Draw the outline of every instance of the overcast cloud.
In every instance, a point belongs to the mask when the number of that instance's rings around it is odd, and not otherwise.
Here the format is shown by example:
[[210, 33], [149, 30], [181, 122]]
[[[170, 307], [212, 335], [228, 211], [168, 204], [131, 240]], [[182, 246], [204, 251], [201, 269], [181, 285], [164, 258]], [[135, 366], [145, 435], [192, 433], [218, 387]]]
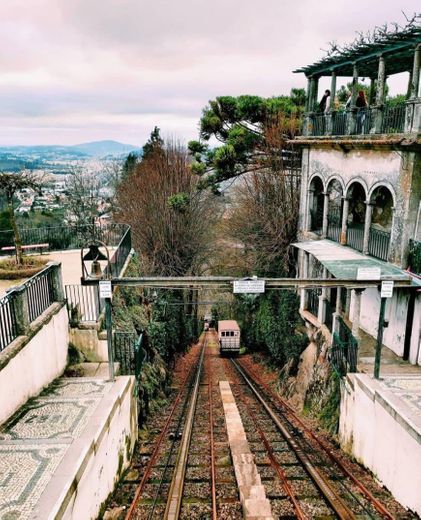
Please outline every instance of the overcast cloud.
[[[218, 95], [258, 94], [264, 96], [288, 94], [292, 86], [305, 87], [305, 76], [293, 74], [292, 70], [320, 58], [329, 41], [347, 42], [353, 39], [356, 31], [365, 31], [389, 20], [404, 23], [402, 11], [411, 16], [419, 7], [419, 0], [368, 0], [364, 2], [338, 0], [76, 0], [2, 0], [0, 4], [1, 29], [0, 34], [0, 144], [68, 144], [101, 139], [114, 139], [133, 144], [143, 144], [154, 125], [160, 126], [164, 135], [174, 135], [186, 140], [195, 137], [201, 110], [208, 100]], [[391, 80], [392, 94], [405, 89], [405, 77]]]

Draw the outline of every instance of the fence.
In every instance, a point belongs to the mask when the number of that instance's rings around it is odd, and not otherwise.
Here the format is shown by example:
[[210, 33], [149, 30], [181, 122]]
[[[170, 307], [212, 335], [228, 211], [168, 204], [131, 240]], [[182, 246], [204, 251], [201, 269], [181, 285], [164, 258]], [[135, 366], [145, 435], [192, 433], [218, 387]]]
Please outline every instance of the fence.
[[364, 233], [364, 225], [348, 225], [347, 232], [347, 245], [359, 251], [363, 251]]
[[104, 300], [99, 298], [99, 288], [98, 283], [94, 285], [66, 285], [65, 290], [69, 319], [71, 326], [75, 326], [80, 322], [97, 322], [105, 305]]
[[370, 227], [369, 234], [369, 245], [368, 243], [369, 254], [373, 256], [382, 260], [387, 261], [388, 257], [390, 238], [391, 235], [390, 232], [386, 232], [372, 227]]
[[337, 112], [332, 114], [332, 134], [335, 135], [346, 135], [347, 131], [347, 113], [345, 112]]
[[319, 297], [321, 293], [321, 289], [308, 289], [307, 291], [308, 295], [308, 299], [307, 310], [317, 317], [318, 315], [319, 301]]
[[341, 207], [330, 207], [328, 213], [328, 220], [327, 237], [330, 239], [335, 241], [339, 243], [340, 242], [341, 228]]
[[4, 296], [0, 300], [0, 351], [4, 350], [10, 343], [20, 335], [25, 334], [30, 323], [34, 321], [47, 309], [56, 301], [62, 301], [62, 293], [60, 275], [59, 276], [60, 265], [55, 263], [48, 266], [39, 273], [32, 277], [23, 284], [12, 289]]
[[120, 274], [131, 250], [131, 229], [132, 228], [128, 227], [123, 234], [113, 255], [104, 271], [105, 277], [109, 276], [114, 277], [120, 276]]
[[[78, 249], [86, 245], [89, 240], [99, 240], [112, 247], [117, 246], [129, 228], [127, 224], [108, 224], [103, 226], [94, 225], [76, 226], [63, 226], [36, 228], [20, 229], [21, 240], [23, 245], [31, 245], [45, 243], [49, 244], [49, 250], [59, 250]], [[5, 231], [0, 231], [0, 255], [9, 255], [11, 251], [1, 251], [1, 247], [15, 245], [13, 230], [7, 230]]]
[[401, 104], [394, 106], [385, 106], [383, 114], [382, 121], [381, 133], [400, 133], [404, 132], [406, 109], [405, 104]]
[[115, 331], [113, 335], [113, 346], [114, 358], [120, 365], [120, 373], [123, 375], [135, 375], [137, 381], [139, 379], [142, 365], [145, 360], [147, 360], [147, 355], [142, 346], [143, 340], [143, 332], [140, 335], [135, 332], [131, 332]]
[[342, 376], [349, 372], [357, 372], [358, 348], [358, 342], [353, 336], [350, 329], [346, 325], [341, 317], [338, 317], [339, 328], [338, 332], [334, 332], [332, 346], [330, 350], [330, 361], [337, 372]]
[[409, 242], [408, 267], [409, 265], [410, 270], [416, 274], [421, 275], [421, 242], [411, 239]]

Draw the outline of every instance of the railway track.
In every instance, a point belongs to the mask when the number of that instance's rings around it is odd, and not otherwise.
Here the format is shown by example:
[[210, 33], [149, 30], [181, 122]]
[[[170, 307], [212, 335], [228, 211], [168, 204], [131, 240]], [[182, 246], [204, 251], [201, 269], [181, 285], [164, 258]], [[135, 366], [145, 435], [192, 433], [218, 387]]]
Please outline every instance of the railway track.
[[[316, 517], [348, 519], [365, 518], [396, 518], [387, 509], [341, 462], [315, 435], [312, 431], [308, 429], [291, 408], [265, 385], [256, 374], [247, 373], [239, 362], [231, 359], [230, 363], [240, 377], [235, 386], [234, 394], [237, 400], [242, 404], [240, 414], [249, 418], [265, 449], [272, 469], [279, 479], [296, 518], [307, 519]], [[297, 480], [289, 478], [285, 468], [291, 473], [294, 466], [297, 468], [301, 466], [305, 471], [299, 481], [302, 486], [297, 486]], [[293, 456], [288, 458], [285, 451], [278, 452], [274, 446], [281, 441], [285, 443]], [[317, 502], [321, 499], [325, 503], [325, 507], [317, 507]], [[289, 460], [285, 466], [279, 462], [283, 458]], [[310, 506], [311, 502], [316, 503], [315, 509]], [[316, 488], [319, 496], [314, 493]]]
[[260, 379], [259, 375], [244, 367], [240, 361], [220, 358], [215, 333], [211, 331], [204, 334], [196, 356], [182, 381], [151, 452], [130, 507], [127, 512], [125, 519], [190, 519], [235, 520], [243, 517], [229, 446], [224, 414], [218, 381], [229, 381], [256, 464], [272, 508], [273, 518], [323, 519], [338, 518], [342, 520], [396, 518], [388, 510], [313, 432], [309, 430], [293, 410]]

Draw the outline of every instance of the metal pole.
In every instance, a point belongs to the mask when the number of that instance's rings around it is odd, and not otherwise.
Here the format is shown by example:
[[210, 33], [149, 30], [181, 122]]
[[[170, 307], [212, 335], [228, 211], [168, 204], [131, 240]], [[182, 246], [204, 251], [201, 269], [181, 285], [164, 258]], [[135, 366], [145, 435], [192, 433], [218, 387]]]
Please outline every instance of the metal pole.
[[374, 374], [374, 379], [379, 379], [380, 369], [381, 353], [383, 337], [384, 321], [385, 310], [386, 302], [386, 298], [381, 298], [380, 312], [379, 317], [378, 329], [376, 349], [375, 355]]
[[105, 316], [106, 320], [107, 340], [108, 353], [109, 373], [110, 381], [115, 381], [114, 366], [113, 352], [112, 343], [112, 327], [111, 304], [111, 298], [105, 298]]

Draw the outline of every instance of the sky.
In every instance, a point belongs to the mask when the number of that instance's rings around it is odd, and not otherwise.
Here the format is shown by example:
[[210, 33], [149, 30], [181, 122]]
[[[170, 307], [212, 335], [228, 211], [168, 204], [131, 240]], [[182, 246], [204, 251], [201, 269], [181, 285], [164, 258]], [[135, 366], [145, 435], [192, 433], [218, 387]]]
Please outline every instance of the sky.
[[[265, 96], [288, 94], [292, 87], [306, 87], [304, 74], [292, 74], [293, 69], [309, 64], [322, 57], [329, 41], [346, 42], [354, 40], [356, 31], [365, 31], [385, 22], [405, 22], [402, 10], [408, 15], [420, 10], [419, 0], [367, 0], [363, 2], [343, 0], [11, 0], [0, 0], [0, 145], [71, 144], [104, 139], [111, 139], [142, 146], [155, 125], [159, 126], [163, 135], [186, 141], [197, 137], [201, 111], [208, 101], [219, 95], [255, 94]], [[391, 94], [405, 91], [407, 78], [397, 77], [390, 80]]]

